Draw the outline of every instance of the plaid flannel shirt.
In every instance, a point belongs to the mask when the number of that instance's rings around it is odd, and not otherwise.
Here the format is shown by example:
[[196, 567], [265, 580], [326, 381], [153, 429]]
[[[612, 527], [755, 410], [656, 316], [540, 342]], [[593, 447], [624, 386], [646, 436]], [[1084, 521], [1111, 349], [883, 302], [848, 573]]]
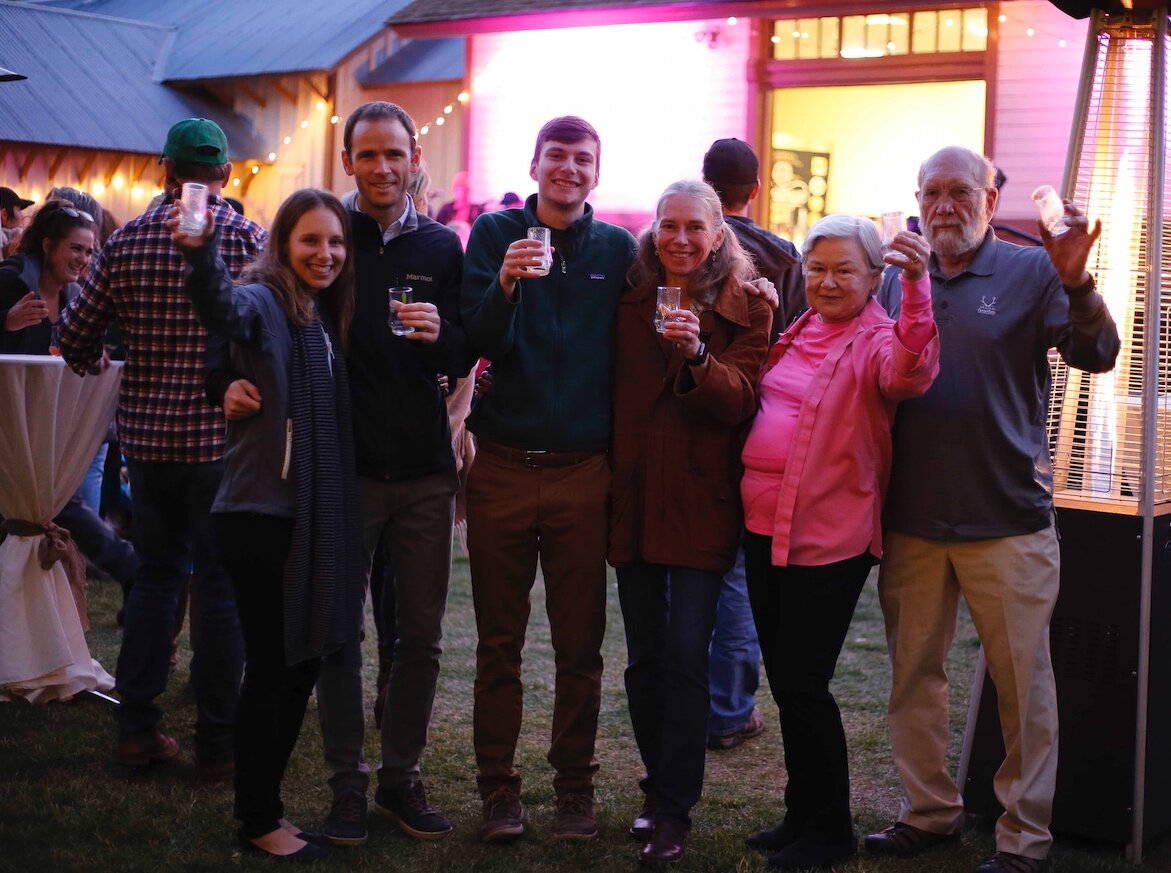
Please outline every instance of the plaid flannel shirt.
[[[119, 438], [126, 457], [141, 462], [202, 463], [221, 459], [225, 440], [225, 422], [222, 411], [212, 406], [205, 397], [204, 377], [207, 337], [183, 288], [186, 266], [165, 225], [172, 202], [170, 198], [128, 222], [111, 236], [82, 279], [82, 291], [62, 314], [60, 344], [62, 355], [74, 371], [82, 375], [101, 358], [106, 328], [116, 319], [127, 350], [117, 413]], [[236, 213], [220, 197], [209, 196], [209, 205], [220, 231], [219, 253], [233, 277], [260, 253], [268, 238], [266, 229]]]

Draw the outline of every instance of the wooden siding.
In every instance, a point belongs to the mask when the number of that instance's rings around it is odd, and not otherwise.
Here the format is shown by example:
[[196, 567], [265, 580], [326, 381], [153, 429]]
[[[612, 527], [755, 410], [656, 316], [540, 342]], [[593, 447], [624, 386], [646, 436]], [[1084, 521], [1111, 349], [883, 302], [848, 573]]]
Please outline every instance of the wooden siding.
[[[999, 5], [1007, 20], [1000, 24], [995, 67], [995, 108], [990, 131], [990, 156], [1008, 177], [998, 209], [998, 218], [1010, 222], [1016, 220], [1031, 222], [1036, 216], [1030, 193], [1041, 184], [1061, 185], [1072, 122], [1088, 22], [1071, 18], [1043, 0], [1017, 0]], [[1057, 44], [1060, 39], [1067, 41], [1064, 49]], [[1030, 26], [1035, 35], [1026, 35]]]

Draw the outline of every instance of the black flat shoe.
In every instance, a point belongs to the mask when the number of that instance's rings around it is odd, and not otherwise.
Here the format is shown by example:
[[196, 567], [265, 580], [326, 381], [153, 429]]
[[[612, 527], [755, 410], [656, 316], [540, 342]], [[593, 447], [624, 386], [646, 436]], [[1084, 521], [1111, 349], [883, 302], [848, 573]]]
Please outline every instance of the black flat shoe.
[[[300, 832], [294, 836], [305, 841], [305, 845], [296, 851], [286, 855], [280, 855], [270, 852], [258, 845], [250, 839], [240, 834], [237, 835], [242, 852], [260, 854], [274, 861], [282, 862], [301, 863], [312, 862], [328, 858], [330, 854], [329, 841], [323, 835]], [[310, 841], [310, 838], [320, 838], [326, 840], [324, 845]]]

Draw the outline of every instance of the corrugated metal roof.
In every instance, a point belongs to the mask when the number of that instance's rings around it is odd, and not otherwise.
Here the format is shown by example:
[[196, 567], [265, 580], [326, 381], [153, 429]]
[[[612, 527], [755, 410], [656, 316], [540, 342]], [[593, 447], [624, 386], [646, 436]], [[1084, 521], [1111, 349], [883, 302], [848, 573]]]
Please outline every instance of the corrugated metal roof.
[[348, 0], [344, 3], [325, 3], [320, 0], [281, 0], [280, 4], [263, 0], [175, 0], [58, 0], [56, 5], [98, 14], [175, 26], [176, 39], [162, 66], [161, 78], [172, 82], [328, 70], [382, 29], [386, 18], [404, 6], [407, 0]]
[[[659, 7], [675, 5], [696, 5], [695, 0], [494, 0], [490, 4], [479, 0], [413, 0], [388, 18], [386, 23], [392, 26], [397, 24], [446, 21], [549, 12], [559, 12], [603, 8]], [[706, 0], [710, 3], [726, 2], [724, 0]]]
[[382, 63], [368, 72], [359, 71], [356, 77], [359, 84], [366, 86], [461, 79], [464, 75], [466, 52], [466, 40], [461, 37], [431, 40], [421, 39], [409, 42]]
[[0, 140], [16, 141], [149, 154], [160, 152], [170, 125], [182, 118], [200, 116], [215, 119], [225, 129], [233, 159], [261, 156], [265, 151], [246, 120], [214, 103], [161, 84], [155, 78], [156, 64], [175, 34], [174, 28], [18, 3], [0, 2], [0, 59], [27, 76], [27, 80], [0, 85]]

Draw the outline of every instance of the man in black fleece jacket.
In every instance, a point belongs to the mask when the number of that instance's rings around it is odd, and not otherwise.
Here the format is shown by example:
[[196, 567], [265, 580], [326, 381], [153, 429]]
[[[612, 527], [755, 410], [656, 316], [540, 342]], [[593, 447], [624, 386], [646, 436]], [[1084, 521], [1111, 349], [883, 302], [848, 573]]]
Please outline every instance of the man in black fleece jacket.
[[[451, 384], [468, 373], [476, 358], [461, 324], [459, 304], [463, 257], [456, 234], [417, 211], [405, 189], [421, 158], [413, 121], [400, 107], [383, 101], [360, 105], [346, 120], [342, 163], [358, 189], [344, 198], [352, 223], [356, 279], [356, 304], [348, 351], [356, 456], [368, 559], [382, 538], [395, 575], [394, 620], [386, 630], [396, 641], [381, 730], [381, 760], [373, 811], [397, 822], [403, 832], [417, 839], [441, 839], [453, 829], [449, 821], [430, 803], [419, 774], [432, 711], [441, 651], [441, 629], [450, 575], [454, 498], [458, 486], [445, 399], [435, 377], [445, 374]], [[324, 832], [341, 846], [364, 841], [368, 771], [362, 756], [364, 717], [361, 683], [361, 652], [347, 652], [323, 667], [317, 690], [325, 752], [334, 799]], [[387, 323], [391, 312], [387, 288], [411, 285], [415, 303], [395, 304], [397, 319], [415, 330], [406, 336], [394, 336]]]

